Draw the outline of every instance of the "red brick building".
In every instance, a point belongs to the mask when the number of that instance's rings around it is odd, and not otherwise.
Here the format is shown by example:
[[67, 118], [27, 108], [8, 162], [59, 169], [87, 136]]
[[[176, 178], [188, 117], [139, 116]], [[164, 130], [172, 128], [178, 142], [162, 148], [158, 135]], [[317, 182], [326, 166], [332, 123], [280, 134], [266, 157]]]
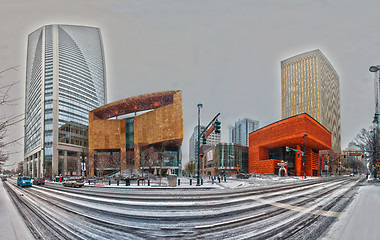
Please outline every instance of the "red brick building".
[[286, 152], [286, 147], [300, 151], [304, 151], [305, 146], [306, 157], [305, 162], [307, 176], [320, 176], [320, 169], [319, 150], [331, 150], [331, 133], [308, 114], [305, 113], [284, 119], [252, 132], [249, 136], [249, 173], [270, 174], [277, 174], [279, 167], [277, 164], [283, 160], [287, 162], [287, 170], [289, 175], [304, 176], [304, 169], [303, 164], [304, 158], [301, 153], [293, 150]]

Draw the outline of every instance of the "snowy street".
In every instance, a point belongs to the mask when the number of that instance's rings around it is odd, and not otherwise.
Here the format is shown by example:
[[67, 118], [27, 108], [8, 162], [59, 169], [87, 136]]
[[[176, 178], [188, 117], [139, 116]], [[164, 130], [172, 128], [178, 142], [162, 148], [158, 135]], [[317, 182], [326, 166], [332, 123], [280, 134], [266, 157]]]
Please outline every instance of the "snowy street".
[[327, 239], [336, 239], [336, 236], [326, 236], [325, 230], [344, 215], [339, 214], [351, 201], [358, 190], [374, 187], [366, 185], [362, 178], [352, 177], [327, 177], [329, 178], [287, 179], [268, 179], [252, 178], [245, 180], [228, 180], [217, 188], [208, 188], [209, 183], [205, 182], [205, 187], [201, 189], [190, 188], [180, 189], [157, 188], [145, 189], [118, 187], [98, 187], [66, 188], [58, 183], [47, 183], [44, 187], [36, 186], [21, 189], [15, 186], [12, 179], [2, 184], [25, 217], [26, 222], [35, 238], [50, 239], [62, 238], [67, 239], [79, 238], [90, 239], [158, 239], [164, 238], [175, 239], [272, 239], [278, 238], [297, 239], [317, 239], [324, 235]]

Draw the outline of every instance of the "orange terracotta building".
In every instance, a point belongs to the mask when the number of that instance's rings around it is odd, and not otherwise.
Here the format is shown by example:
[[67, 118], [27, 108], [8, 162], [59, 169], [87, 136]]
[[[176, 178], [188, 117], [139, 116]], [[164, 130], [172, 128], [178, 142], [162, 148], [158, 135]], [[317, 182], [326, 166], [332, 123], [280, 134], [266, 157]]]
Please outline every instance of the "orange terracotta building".
[[[318, 122], [309, 115], [305, 113], [299, 115], [293, 116], [274, 123], [252, 132], [249, 136], [249, 173], [268, 174], [277, 174], [279, 168], [278, 163], [282, 160], [287, 161], [287, 171], [290, 176], [304, 176], [304, 158], [301, 152], [293, 151], [295, 150], [304, 151], [304, 145], [306, 154], [305, 163], [307, 176], [320, 176], [320, 169], [319, 150], [331, 150], [331, 133]], [[286, 147], [294, 149], [286, 152]]]

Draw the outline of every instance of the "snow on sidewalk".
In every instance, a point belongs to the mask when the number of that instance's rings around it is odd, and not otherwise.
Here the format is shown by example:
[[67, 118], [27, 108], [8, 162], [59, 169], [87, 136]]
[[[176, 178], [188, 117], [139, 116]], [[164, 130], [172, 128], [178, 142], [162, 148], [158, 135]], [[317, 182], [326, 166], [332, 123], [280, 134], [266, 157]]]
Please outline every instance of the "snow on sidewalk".
[[369, 183], [360, 187], [357, 194], [351, 203], [327, 231], [327, 234], [321, 238], [324, 240], [355, 240], [359, 239], [374, 240], [380, 239], [380, 230], [379, 226], [380, 212], [380, 185], [377, 183]]
[[0, 182], [0, 240], [9, 240], [24, 239], [22, 240], [34, 239], [15, 206], [10, 198], [3, 185], [7, 183]]

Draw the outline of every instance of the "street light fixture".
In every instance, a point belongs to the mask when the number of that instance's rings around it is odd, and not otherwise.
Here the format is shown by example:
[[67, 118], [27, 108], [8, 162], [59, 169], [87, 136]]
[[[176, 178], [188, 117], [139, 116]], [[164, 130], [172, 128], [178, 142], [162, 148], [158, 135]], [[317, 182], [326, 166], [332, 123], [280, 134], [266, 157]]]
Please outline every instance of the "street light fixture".
[[200, 186], [200, 109], [204, 106], [201, 104], [199, 104], [197, 105], [198, 109], [198, 142], [197, 140], [198, 148], [197, 159], [198, 163], [197, 178], [197, 185], [195, 186]]
[[[376, 159], [376, 137], [377, 129], [379, 122], [379, 83], [377, 78], [378, 74], [376, 74], [375, 77], [375, 113], [373, 123], [374, 128], [373, 130], [374, 134], [374, 138], [373, 163], [372, 162], [373, 174], [374, 178], [377, 178], [377, 174], [375, 166], [377, 162]], [[369, 69], [370, 72], [375, 72], [373, 73], [379, 72], [380, 68], [380, 65], [376, 65], [378, 66], [371, 66]]]
[[306, 159], [305, 144], [305, 137], [309, 135], [308, 134], [304, 134], [302, 137], [304, 140], [304, 149], [303, 147], [304, 152], [303, 150], [304, 159], [303, 164], [304, 162], [304, 176], [306, 179]]

